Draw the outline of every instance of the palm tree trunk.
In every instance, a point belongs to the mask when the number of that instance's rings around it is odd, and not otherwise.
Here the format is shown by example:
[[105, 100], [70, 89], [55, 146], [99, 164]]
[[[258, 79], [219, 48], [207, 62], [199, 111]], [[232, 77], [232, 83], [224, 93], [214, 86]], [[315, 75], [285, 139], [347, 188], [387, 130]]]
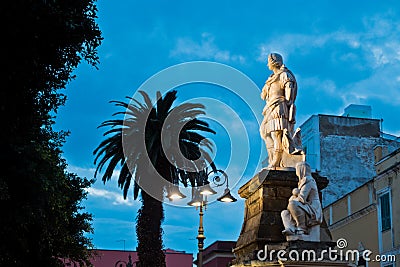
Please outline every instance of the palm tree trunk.
[[163, 251], [163, 247], [162, 238], [163, 232], [161, 225], [164, 219], [164, 212], [162, 202], [161, 202], [149, 195], [142, 189], [141, 197], [142, 195], [142, 206], [139, 210], [136, 220], [137, 220], [136, 231], [138, 239], [138, 247], [139, 267], [166, 267], [165, 259], [165, 255]]

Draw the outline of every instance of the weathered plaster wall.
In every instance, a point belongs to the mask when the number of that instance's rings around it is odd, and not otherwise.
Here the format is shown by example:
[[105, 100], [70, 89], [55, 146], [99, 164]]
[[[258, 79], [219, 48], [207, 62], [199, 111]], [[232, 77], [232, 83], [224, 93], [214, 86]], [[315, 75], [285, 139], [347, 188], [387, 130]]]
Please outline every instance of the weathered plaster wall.
[[321, 175], [328, 177], [330, 182], [328, 186], [323, 192], [323, 202], [324, 206], [329, 204], [373, 178], [376, 175], [374, 163], [374, 155], [373, 148], [377, 145], [383, 145], [387, 147], [390, 152], [400, 147], [400, 143], [388, 140], [378, 137], [362, 137], [348, 136], [328, 135], [326, 136], [321, 136]]

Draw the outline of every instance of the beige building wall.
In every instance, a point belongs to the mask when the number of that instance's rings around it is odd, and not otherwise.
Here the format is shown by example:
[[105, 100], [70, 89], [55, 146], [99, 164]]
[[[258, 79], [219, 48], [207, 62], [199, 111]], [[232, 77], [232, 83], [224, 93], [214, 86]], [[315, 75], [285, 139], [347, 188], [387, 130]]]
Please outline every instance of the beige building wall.
[[334, 223], [343, 219], [347, 217], [348, 215], [347, 198], [345, 197], [341, 199], [340, 199], [332, 204], [332, 223]]
[[[347, 247], [343, 251], [344, 254], [347, 250], [358, 250], [367, 249], [376, 253], [380, 252], [377, 241], [378, 237], [378, 232], [377, 209], [375, 204], [370, 202], [370, 190], [373, 190], [372, 181], [370, 181], [347, 195], [328, 206], [324, 208], [324, 212], [325, 220], [328, 222], [332, 235], [334, 241], [343, 238], [347, 241]], [[370, 267], [378, 267], [381, 265], [376, 262], [371, 262], [367, 265]]]
[[[373, 252], [370, 256], [371, 259], [376, 259], [377, 254], [381, 256], [395, 255], [397, 262], [383, 262], [371, 261], [367, 263], [367, 267], [384, 267], [389, 266], [400, 267], [400, 149], [388, 155], [384, 155], [384, 149], [378, 147], [375, 151], [375, 165], [377, 176], [373, 178], [368, 182], [361, 186], [324, 208], [324, 215], [332, 234], [334, 241], [342, 238], [346, 239], [348, 245], [346, 249], [357, 250], [367, 249]], [[389, 193], [390, 212], [391, 218], [390, 229], [382, 230], [382, 225], [381, 196]]]
[[[380, 235], [378, 237], [381, 253], [388, 254], [396, 254], [397, 258], [396, 267], [400, 267], [400, 150], [396, 150], [396, 151], [386, 156], [381, 153], [375, 153], [376, 163], [375, 165], [377, 176], [374, 180], [374, 185], [378, 206], [379, 204], [379, 198], [382, 194], [389, 193], [390, 197], [391, 219], [391, 228], [384, 231], [380, 231]], [[378, 219], [380, 219], [380, 214], [378, 214]]]
[[[377, 240], [378, 238], [378, 233], [376, 209], [375, 206], [369, 213], [363, 216], [356, 218], [351, 219], [334, 224], [330, 226], [332, 236], [335, 241], [341, 238], [346, 239], [348, 246], [343, 250], [359, 250], [360, 245], [367, 249], [376, 253], [379, 251]], [[379, 263], [375, 262], [371, 263], [367, 266], [372, 267], [380, 267]], [[374, 257], [372, 254], [370, 257]]]
[[367, 206], [368, 205], [373, 203], [370, 200], [369, 187], [370, 183], [368, 183], [353, 192], [350, 196], [351, 206], [350, 204], [351, 212], [352, 213], [353, 213], [361, 210]]

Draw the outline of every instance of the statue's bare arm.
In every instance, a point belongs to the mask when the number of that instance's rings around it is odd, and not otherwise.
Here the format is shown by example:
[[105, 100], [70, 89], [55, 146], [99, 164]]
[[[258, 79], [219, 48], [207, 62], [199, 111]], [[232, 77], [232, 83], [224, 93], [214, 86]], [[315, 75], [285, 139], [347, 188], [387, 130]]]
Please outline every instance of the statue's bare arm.
[[285, 93], [285, 97], [288, 106], [292, 105], [294, 103], [294, 99], [293, 95], [294, 91], [294, 83], [290, 81], [289, 81], [285, 83], [285, 89], [284, 87]]

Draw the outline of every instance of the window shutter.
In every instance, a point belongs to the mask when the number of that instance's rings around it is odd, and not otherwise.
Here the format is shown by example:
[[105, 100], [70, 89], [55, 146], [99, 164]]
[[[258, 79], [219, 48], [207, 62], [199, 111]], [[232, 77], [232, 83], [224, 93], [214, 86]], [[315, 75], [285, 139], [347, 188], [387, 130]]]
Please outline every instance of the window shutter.
[[380, 200], [381, 216], [381, 223], [382, 227], [381, 231], [385, 231], [389, 229], [391, 229], [391, 219], [390, 204], [389, 193], [383, 194], [385, 195], [380, 196]]

